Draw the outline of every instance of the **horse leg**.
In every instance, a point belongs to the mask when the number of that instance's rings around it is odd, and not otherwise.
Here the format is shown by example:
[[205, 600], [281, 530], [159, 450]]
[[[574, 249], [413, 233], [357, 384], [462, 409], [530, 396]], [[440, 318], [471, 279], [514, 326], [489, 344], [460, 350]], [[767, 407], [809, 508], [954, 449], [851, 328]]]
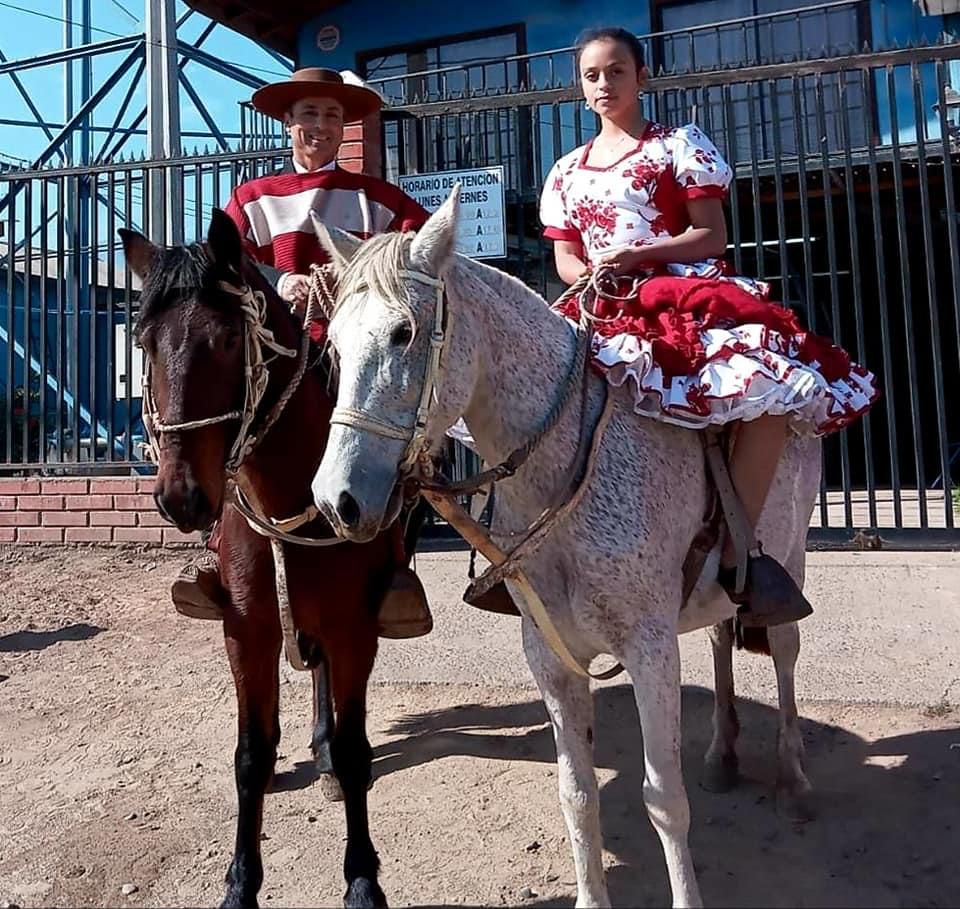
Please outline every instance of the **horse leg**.
[[690, 819], [689, 806], [681, 771], [681, 730], [680, 663], [676, 627], [665, 622], [661, 626], [643, 627], [620, 659], [631, 676], [642, 729], [645, 762], [644, 799], [650, 820], [660, 839], [664, 852], [675, 907], [700, 907], [702, 902], [687, 839]]
[[315, 652], [315, 664], [312, 670], [313, 708], [313, 724], [311, 742], [311, 748], [322, 794], [329, 801], [343, 801], [343, 792], [334, 772], [331, 747], [334, 731], [334, 719], [330, 686], [330, 674], [329, 663], [325, 655]]
[[257, 907], [257, 895], [264, 879], [260, 848], [264, 795], [273, 773], [280, 736], [279, 717], [279, 670], [280, 636], [265, 640], [263, 633], [253, 634], [254, 629], [242, 627], [249, 619], [239, 617], [233, 622], [229, 614], [225, 624], [226, 646], [235, 683], [238, 707], [238, 738], [235, 756], [235, 774], [238, 797], [238, 816], [235, 852], [226, 877], [227, 890], [222, 907]]
[[560, 803], [573, 851], [577, 881], [577, 907], [610, 906], [602, 860], [602, 836], [599, 813], [598, 791], [593, 755], [594, 706], [587, 678], [574, 675], [561, 666], [528, 619], [523, 620], [523, 639], [526, 656], [550, 718], [556, 744]]
[[347, 826], [347, 843], [344, 862], [344, 875], [348, 886], [343, 900], [346, 907], [384, 907], [388, 904], [377, 880], [380, 862], [369, 834], [367, 798], [372, 768], [372, 751], [365, 729], [367, 684], [376, 652], [376, 638], [372, 637], [366, 650], [355, 642], [356, 649], [342, 659], [332, 658], [333, 697], [336, 705], [337, 719], [332, 746], [333, 767], [343, 791]]
[[707, 629], [712, 648], [715, 681], [713, 721], [713, 738], [706, 754], [701, 781], [702, 788], [710, 792], [719, 793], [728, 792], [736, 786], [739, 777], [736, 743], [739, 732], [739, 723], [737, 715], [733, 671], [733, 653], [734, 633], [731, 619]]
[[798, 623], [792, 622], [766, 628], [776, 673], [779, 697], [777, 803], [778, 810], [792, 820], [805, 821], [812, 820], [815, 814], [812, 802], [813, 788], [803, 769], [804, 748], [802, 736], [799, 726], [795, 695], [794, 673], [800, 647], [800, 636]]

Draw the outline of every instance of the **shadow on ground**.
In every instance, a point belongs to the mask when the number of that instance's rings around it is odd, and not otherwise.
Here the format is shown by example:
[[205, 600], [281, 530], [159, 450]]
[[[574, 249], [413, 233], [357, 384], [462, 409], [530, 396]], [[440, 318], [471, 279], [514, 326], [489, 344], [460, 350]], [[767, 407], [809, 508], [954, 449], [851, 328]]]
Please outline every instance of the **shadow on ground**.
[[40, 651], [60, 642], [79, 642], [88, 640], [103, 632], [104, 628], [84, 623], [75, 623], [58, 629], [47, 631], [30, 630], [17, 632], [0, 637], [0, 652], [17, 652]]
[[[712, 795], [700, 789], [696, 780], [709, 741], [712, 692], [692, 686], [683, 691], [684, 732], [683, 761], [692, 814], [690, 842], [707, 906], [960, 906], [960, 876], [954, 872], [960, 836], [960, 730], [954, 728], [906, 734], [870, 742], [839, 726], [802, 720], [808, 772], [817, 790], [818, 820], [798, 826], [776, 815], [774, 804], [776, 710], [752, 701], [739, 701], [742, 783], [728, 795]], [[624, 686], [596, 690], [596, 764], [616, 773], [600, 790], [605, 846], [617, 859], [607, 876], [613, 905], [652, 906], [669, 905], [669, 890], [661, 847], [646, 817], [641, 791], [643, 776], [642, 743], [631, 689]], [[400, 718], [389, 730], [400, 738], [375, 749], [375, 775], [381, 777], [404, 768], [454, 755], [497, 760], [555, 761], [555, 748], [542, 703], [533, 701], [503, 706], [471, 705]]]

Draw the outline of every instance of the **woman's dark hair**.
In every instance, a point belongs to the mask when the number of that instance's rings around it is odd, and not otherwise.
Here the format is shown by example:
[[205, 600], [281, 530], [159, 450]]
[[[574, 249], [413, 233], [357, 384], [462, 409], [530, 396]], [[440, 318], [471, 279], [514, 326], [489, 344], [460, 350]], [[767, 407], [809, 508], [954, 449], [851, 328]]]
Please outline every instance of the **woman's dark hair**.
[[612, 41], [624, 44], [634, 58], [638, 73], [645, 65], [643, 44], [637, 36], [628, 30], [618, 27], [605, 27], [585, 30], [578, 37], [575, 44], [575, 61], [578, 69], [583, 50], [590, 44], [599, 41]]

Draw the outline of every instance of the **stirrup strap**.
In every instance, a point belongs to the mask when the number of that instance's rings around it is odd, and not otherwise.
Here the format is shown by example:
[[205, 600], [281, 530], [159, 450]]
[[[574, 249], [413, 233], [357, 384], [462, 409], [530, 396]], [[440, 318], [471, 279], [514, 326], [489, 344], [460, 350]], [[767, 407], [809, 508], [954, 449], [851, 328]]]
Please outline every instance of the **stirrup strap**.
[[738, 494], [733, 485], [728, 468], [725, 451], [721, 443], [723, 435], [722, 430], [712, 427], [701, 432], [707, 462], [720, 499], [726, 524], [732, 540], [737, 559], [735, 593], [743, 592], [746, 581], [748, 555], [759, 553], [759, 546]]

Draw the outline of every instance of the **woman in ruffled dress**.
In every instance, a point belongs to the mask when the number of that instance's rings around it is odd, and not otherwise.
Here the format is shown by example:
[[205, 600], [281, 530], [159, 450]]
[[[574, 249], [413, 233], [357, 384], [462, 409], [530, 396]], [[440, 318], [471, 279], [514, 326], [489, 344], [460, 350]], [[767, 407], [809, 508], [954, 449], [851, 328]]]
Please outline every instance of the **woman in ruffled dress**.
[[[766, 283], [731, 274], [722, 259], [728, 243], [723, 204], [733, 173], [714, 145], [695, 125], [671, 128], [645, 120], [639, 100], [648, 75], [640, 41], [624, 29], [609, 28], [586, 32], [577, 43], [577, 63], [586, 104], [601, 120], [599, 135], [555, 162], [542, 192], [541, 213], [545, 237], [554, 241], [557, 274], [570, 285], [588, 271], [607, 272], [612, 292], [595, 298], [594, 359], [612, 384], [630, 386], [638, 414], [696, 429], [739, 421], [729, 472], [749, 520], [755, 528], [789, 432], [819, 435], [839, 430], [863, 414], [877, 397], [873, 376], [827, 339], [805, 332], [791, 311], [770, 301]], [[755, 593], [756, 558], [749, 559], [746, 590], [736, 592], [736, 554], [728, 533], [718, 580], [750, 617], [750, 625], [771, 625], [801, 617], [810, 609], [789, 579], [791, 594], [777, 603]], [[574, 297], [557, 304], [572, 321], [579, 320], [579, 301]]]

